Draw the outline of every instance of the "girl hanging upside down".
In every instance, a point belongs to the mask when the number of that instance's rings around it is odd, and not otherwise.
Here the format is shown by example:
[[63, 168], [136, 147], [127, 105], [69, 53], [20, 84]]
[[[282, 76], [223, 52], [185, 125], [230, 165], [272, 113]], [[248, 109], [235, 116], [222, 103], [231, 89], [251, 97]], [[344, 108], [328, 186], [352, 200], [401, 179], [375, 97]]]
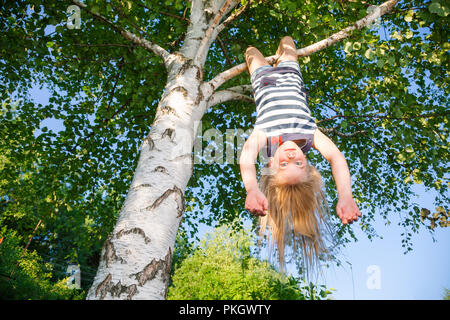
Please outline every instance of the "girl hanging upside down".
[[[261, 235], [268, 229], [272, 243], [276, 242], [281, 267], [284, 261], [284, 247], [286, 243], [292, 244], [294, 249], [301, 247], [307, 268], [316, 263], [320, 254], [327, 251], [323, 241], [327, 228], [322, 228], [326, 221], [327, 204], [322, 189], [322, 179], [316, 168], [308, 163], [306, 154], [311, 147], [317, 149], [326, 160], [330, 163], [339, 198], [336, 211], [343, 224], [347, 224], [357, 220], [361, 214], [352, 196], [350, 175], [346, 160], [334, 143], [318, 129], [309, 109], [302, 75], [299, 68], [296, 48], [292, 37], [283, 37], [278, 47], [274, 67], [270, 66], [258, 49], [250, 46], [246, 51], [245, 58], [250, 75], [256, 104], [257, 117], [254, 129], [243, 147], [240, 159], [241, 176], [247, 193], [245, 207], [251, 213], [260, 217]], [[261, 176], [260, 187], [257, 182], [255, 163], [260, 151], [267, 152], [268, 163]]]

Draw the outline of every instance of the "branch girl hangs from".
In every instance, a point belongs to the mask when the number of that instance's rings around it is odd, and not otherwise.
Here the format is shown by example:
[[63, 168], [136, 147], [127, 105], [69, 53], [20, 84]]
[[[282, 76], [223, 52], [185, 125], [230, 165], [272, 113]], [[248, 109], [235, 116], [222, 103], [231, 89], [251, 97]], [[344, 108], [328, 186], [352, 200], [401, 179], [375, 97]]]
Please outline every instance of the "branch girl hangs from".
[[[259, 218], [260, 226], [260, 236], [264, 235], [267, 228], [272, 245], [276, 242], [281, 269], [284, 264], [285, 244], [291, 244], [294, 250], [301, 248], [305, 265], [307, 271], [317, 264], [320, 254], [328, 252], [324, 241], [327, 230], [327, 218], [328, 206], [322, 190], [322, 178], [317, 169], [308, 163], [306, 154], [312, 146], [330, 163], [339, 198], [336, 211], [343, 224], [351, 223], [362, 216], [352, 196], [350, 175], [347, 163], [343, 155], [333, 142], [318, 129], [308, 107], [306, 91], [298, 62], [297, 50], [292, 38], [287, 36], [280, 41], [276, 54], [274, 66], [270, 65], [258, 49], [250, 47], [246, 50], [245, 57], [251, 80], [256, 106], [257, 115], [254, 129], [244, 145], [240, 159], [241, 174], [247, 194], [244, 207]], [[269, 160], [262, 173], [259, 186], [257, 181], [255, 163], [261, 149]]]

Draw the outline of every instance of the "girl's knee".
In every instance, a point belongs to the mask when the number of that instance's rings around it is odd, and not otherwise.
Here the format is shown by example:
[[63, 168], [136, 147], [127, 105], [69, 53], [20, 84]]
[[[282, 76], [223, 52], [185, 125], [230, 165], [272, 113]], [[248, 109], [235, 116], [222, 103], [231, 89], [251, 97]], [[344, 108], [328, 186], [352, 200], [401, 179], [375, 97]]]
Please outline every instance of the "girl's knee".
[[290, 36], [284, 36], [281, 40], [281, 42], [294, 42], [293, 38]]
[[258, 52], [258, 49], [252, 46], [251, 46], [247, 48], [245, 52], [245, 53], [247, 56], [250, 55], [254, 54]]

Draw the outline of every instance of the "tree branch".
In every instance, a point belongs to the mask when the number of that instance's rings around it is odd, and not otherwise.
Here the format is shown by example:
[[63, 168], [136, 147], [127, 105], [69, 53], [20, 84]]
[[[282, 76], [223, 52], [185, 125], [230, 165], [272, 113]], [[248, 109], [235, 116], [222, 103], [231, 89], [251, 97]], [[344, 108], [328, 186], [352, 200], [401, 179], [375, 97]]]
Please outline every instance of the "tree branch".
[[326, 134], [333, 133], [337, 135], [338, 136], [345, 138], [350, 138], [359, 135], [364, 135], [368, 132], [366, 130], [362, 130], [356, 131], [352, 133], [346, 134], [339, 131], [335, 128], [327, 128], [319, 127], [319, 128], [322, 132]]
[[354, 23], [353, 25], [346, 28], [334, 34], [328, 38], [320, 41], [316, 43], [301, 49], [297, 50], [299, 57], [304, 57], [333, 45], [338, 42], [350, 36], [352, 31], [361, 29], [371, 24], [376, 20], [385, 14], [391, 11], [394, 7], [400, 0], [390, 0], [385, 2], [379, 6], [368, 15]]
[[132, 33], [117, 25], [108, 19], [99, 14], [93, 12], [87, 9], [87, 5], [76, 0], [71, 0], [73, 4], [74, 4], [83, 9], [94, 17], [100, 20], [109, 24], [126, 39], [141, 47], [142, 47], [148, 51], [153, 53], [161, 57], [164, 61], [167, 66], [168, 61], [171, 56], [171, 54], [167, 51], [158, 45], [154, 43]]
[[226, 27], [231, 23], [245, 11], [247, 10], [252, 3], [253, 2], [252, 0], [248, 0], [248, 2], [243, 6], [239, 8], [236, 12], [231, 15], [224, 21], [218, 26], [217, 26], [216, 30], [217, 34], [219, 33]]
[[218, 33], [216, 28], [225, 14], [237, 4], [236, 0], [226, 0], [222, 7], [215, 16], [213, 22], [211, 23], [206, 31], [204, 36], [198, 48], [197, 54], [194, 60], [197, 64], [202, 64], [206, 57], [207, 53], [207, 49], [215, 37]]
[[[303, 57], [307, 56], [331, 46], [344, 39], [350, 36], [352, 31], [365, 27], [372, 23], [380, 17], [391, 11], [398, 2], [400, 0], [389, 0], [380, 5], [367, 16], [359, 20], [352, 25], [334, 34], [329, 37], [311, 45], [297, 50], [298, 56]], [[245, 71], [247, 67], [245, 63], [238, 65], [219, 74], [207, 83], [213, 90], [215, 90], [227, 81]], [[269, 64], [273, 64], [277, 56], [273, 55], [265, 58]]]
[[124, 60], [123, 56], [121, 60], [119, 63], [115, 81], [112, 89], [110, 95], [110, 99], [106, 109], [109, 110], [109, 109], [111, 105], [118, 82], [124, 65]]
[[367, 115], [336, 115], [330, 118], [320, 120], [317, 123], [334, 120], [334, 119], [339, 118], [343, 118], [347, 119], [354, 118], [363, 118], [377, 120], [384, 120], [382, 119], [391, 120], [407, 120], [420, 119], [420, 118], [424, 119], [438, 117], [448, 115], [445, 113], [431, 113], [427, 114], [421, 114], [409, 116], [397, 117], [392, 117], [388, 115], [383, 114], [375, 115], [377, 114]]
[[254, 103], [254, 99], [250, 96], [245, 93], [253, 92], [250, 85], [241, 85], [243, 86], [238, 86], [230, 88], [215, 92], [209, 99], [207, 103], [207, 109], [217, 104], [222, 103], [233, 100], [243, 101], [247, 102]]
[[89, 44], [75, 43], [71, 45], [82, 47], [130, 47], [133, 45], [127, 44], [114, 43], [108, 44]]
[[231, 67], [233, 67], [233, 65], [231, 61], [228, 56], [228, 54], [223, 42], [218, 35], [217, 40], [217, 41], [222, 51], [227, 62], [230, 66]]
[[[152, 8], [150, 8], [144, 4], [138, 2], [134, 4], [144, 8], [145, 8], [150, 11], [156, 12], [156, 13], [170, 17], [184, 22], [187, 23], [191, 22], [186, 18], [184, 16], [182, 17], [176, 15], [168, 12], [158, 11]], [[187, 7], [186, 8], [187, 10]]]

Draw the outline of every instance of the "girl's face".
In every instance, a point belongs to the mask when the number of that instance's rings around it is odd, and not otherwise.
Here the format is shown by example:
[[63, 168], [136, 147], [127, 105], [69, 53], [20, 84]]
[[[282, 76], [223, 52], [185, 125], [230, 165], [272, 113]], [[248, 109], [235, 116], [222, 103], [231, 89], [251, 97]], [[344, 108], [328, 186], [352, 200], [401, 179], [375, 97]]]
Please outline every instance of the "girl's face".
[[307, 160], [305, 155], [302, 151], [297, 144], [291, 141], [286, 141], [277, 149], [273, 157], [269, 161], [269, 167], [275, 170], [276, 178], [280, 184], [295, 184], [301, 181], [306, 177], [308, 164], [307, 165]]

